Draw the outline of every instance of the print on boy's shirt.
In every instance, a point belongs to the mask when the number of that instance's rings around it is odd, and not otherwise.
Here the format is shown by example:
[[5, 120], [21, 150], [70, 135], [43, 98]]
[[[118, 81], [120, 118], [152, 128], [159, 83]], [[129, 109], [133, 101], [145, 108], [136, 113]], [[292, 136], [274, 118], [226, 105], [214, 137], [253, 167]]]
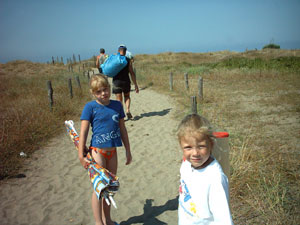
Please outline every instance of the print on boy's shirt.
[[119, 123], [119, 114], [116, 114], [112, 116], [112, 120], [117, 123]]
[[[196, 206], [194, 202], [193, 203], [192, 198], [189, 191], [187, 186], [183, 179], [182, 181], [181, 179], [181, 183], [179, 189], [180, 195], [181, 195], [179, 199], [180, 206], [191, 216], [196, 216]], [[182, 200], [183, 198], [183, 202]]]
[[119, 138], [121, 136], [120, 134], [120, 130], [119, 128], [115, 131], [113, 131], [103, 134], [96, 135], [95, 138], [97, 144], [102, 144], [108, 141], [112, 141], [111, 140]]

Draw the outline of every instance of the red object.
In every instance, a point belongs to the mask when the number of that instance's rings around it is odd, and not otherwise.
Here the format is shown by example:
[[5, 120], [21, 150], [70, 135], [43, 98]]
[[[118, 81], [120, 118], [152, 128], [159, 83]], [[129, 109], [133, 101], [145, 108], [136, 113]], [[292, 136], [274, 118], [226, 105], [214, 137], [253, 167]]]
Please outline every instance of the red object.
[[229, 137], [229, 133], [227, 132], [213, 132], [213, 135], [217, 138], [225, 138]]

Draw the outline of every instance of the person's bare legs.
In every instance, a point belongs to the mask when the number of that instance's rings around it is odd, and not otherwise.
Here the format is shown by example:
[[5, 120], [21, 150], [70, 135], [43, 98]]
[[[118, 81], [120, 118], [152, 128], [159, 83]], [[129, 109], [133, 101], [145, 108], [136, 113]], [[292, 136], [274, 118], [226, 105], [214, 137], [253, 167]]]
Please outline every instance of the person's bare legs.
[[[114, 223], [111, 218], [110, 212], [111, 208], [111, 205], [107, 205], [106, 201], [103, 198], [102, 200], [103, 209], [102, 214], [103, 212], [102, 217], [105, 225], [114, 225]], [[117, 158], [117, 152], [116, 152], [113, 157], [109, 160], [106, 159], [106, 169], [107, 169], [112, 173], [116, 175], [117, 171], [117, 167], [118, 163]]]
[[123, 106], [123, 98], [122, 93], [117, 93], [116, 95], [115, 93], [116, 99], [116, 100], [120, 101], [122, 104]]
[[130, 96], [130, 92], [126, 93], [124, 93], [124, 98], [126, 109], [126, 113], [130, 113], [130, 105], [131, 101]]
[[[102, 198], [100, 201], [98, 198], [95, 192], [93, 190], [92, 199], [92, 205], [93, 213], [96, 225], [105, 225], [104, 221], [103, 212], [102, 214], [103, 208], [103, 203]], [[95, 160], [97, 164], [105, 168], [106, 168], [106, 161], [104, 157], [99, 153], [96, 153], [93, 149], [92, 151], [92, 156], [94, 160]]]
[[99, 201], [96, 194], [94, 193], [96, 192], [93, 192], [92, 197], [92, 208], [95, 221], [95, 225], [104, 225], [103, 221], [102, 220], [102, 205], [103, 205], [101, 200]]

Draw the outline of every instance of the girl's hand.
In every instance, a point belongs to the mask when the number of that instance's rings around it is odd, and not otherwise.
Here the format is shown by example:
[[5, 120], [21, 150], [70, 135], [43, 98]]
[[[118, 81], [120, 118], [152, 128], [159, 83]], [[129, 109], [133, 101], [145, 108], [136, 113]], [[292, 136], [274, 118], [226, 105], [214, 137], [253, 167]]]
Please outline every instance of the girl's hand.
[[125, 165], [129, 165], [132, 161], [132, 159], [131, 152], [128, 152], [127, 150], [126, 155], [126, 160], [127, 158], [126, 163]]
[[88, 161], [86, 157], [78, 159], [80, 160], [80, 162], [85, 169], [87, 169], [89, 165], [90, 161], [89, 163], [89, 159]]

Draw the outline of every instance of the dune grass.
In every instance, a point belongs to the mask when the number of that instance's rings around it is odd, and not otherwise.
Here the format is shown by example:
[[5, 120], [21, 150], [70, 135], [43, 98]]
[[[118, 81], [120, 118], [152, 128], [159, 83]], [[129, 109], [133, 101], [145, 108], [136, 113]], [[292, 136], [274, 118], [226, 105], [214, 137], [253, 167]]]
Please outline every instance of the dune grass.
[[[28, 157], [37, 149], [51, 137], [57, 134], [63, 127], [62, 125], [64, 120], [74, 116], [79, 117], [82, 103], [89, 97], [81, 93], [88, 93], [87, 88], [87, 80], [82, 77], [82, 91], [77, 87], [74, 77], [76, 74], [67, 73], [65, 66], [57, 66], [34, 63], [23, 61], [15, 61], [1, 65], [0, 84], [0, 90], [1, 94], [0, 99], [1, 103], [0, 110], [1, 131], [0, 172], [0, 177], [3, 178], [9, 176], [14, 175], [22, 165], [23, 160], [20, 156], [20, 152], [24, 152]], [[48, 80], [52, 81], [54, 104], [51, 112], [47, 91], [47, 83]], [[74, 96], [72, 100], [69, 93], [68, 84], [68, 78], [72, 78]]]
[[[197, 84], [199, 75], [203, 76], [204, 86], [204, 100], [198, 99], [198, 112], [210, 120], [216, 127], [227, 130], [230, 134], [230, 160], [231, 166], [230, 189], [232, 212], [235, 224], [298, 224], [300, 220], [299, 214], [300, 204], [300, 162], [299, 151], [300, 125], [299, 120], [300, 106], [300, 51], [266, 49], [261, 51], [250, 51], [239, 53], [226, 51], [207, 53], [165, 53], [157, 55], [136, 55], [135, 60], [135, 67], [139, 84], [144, 87], [148, 87], [173, 97], [177, 105], [175, 119], [179, 121], [184, 115], [191, 112], [191, 96], [197, 96]], [[23, 61], [15, 61], [0, 65], [0, 120], [1, 124], [0, 137], [1, 141], [0, 154], [0, 177], [4, 178], [21, 172], [23, 160], [19, 155], [22, 150], [29, 156], [51, 137], [55, 136], [64, 129], [62, 125], [64, 120], [80, 116], [83, 105], [90, 99], [87, 82], [87, 78], [79, 74], [66, 72], [68, 67], [61, 65], [50, 65], [34, 63]], [[50, 112], [46, 86], [47, 80], [51, 80], [54, 91], [54, 109]], [[67, 81], [72, 76], [74, 97], [70, 99]], [[189, 90], [185, 90], [183, 76], [184, 72], [189, 74]], [[169, 72], [173, 72], [174, 90], [170, 92], [169, 83]], [[82, 90], [77, 87], [74, 78], [77, 74], [80, 78]], [[73, 71], [78, 71], [75, 66]]]

